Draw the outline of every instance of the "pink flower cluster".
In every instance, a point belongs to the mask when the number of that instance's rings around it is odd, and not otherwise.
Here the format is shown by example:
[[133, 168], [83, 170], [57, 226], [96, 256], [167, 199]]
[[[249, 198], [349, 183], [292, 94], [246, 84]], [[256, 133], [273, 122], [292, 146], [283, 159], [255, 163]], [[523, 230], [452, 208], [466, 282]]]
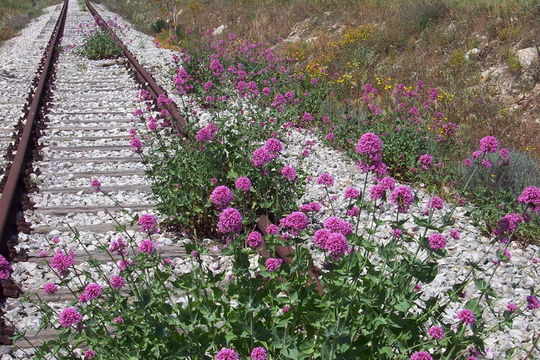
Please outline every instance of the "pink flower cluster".
[[265, 267], [269, 272], [273, 272], [279, 269], [279, 267], [283, 264], [284, 260], [279, 258], [268, 258], [265, 262]]
[[390, 197], [391, 202], [398, 207], [398, 213], [407, 213], [414, 200], [414, 196], [412, 191], [410, 187], [406, 186], [399, 186], [394, 189], [391, 194]]
[[222, 210], [229, 206], [229, 205], [233, 199], [233, 194], [231, 190], [226, 186], [217, 186], [212, 192], [210, 198], [211, 201], [218, 210]]
[[11, 265], [7, 259], [4, 256], [0, 255], [0, 280], [4, 280], [9, 278], [10, 277], [13, 270]]
[[297, 176], [297, 172], [295, 168], [293, 166], [287, 165], [282, 168], [281, 173], [285, 178], [292, 182], [294, 182], [295, 181]]
[[233, 208], [225, 208], [220, 214], [218, 219], [217, 228], [220, 233], [238, 233], [242, 230], [243, 226], [242, 222], [243, 220], [242, 214], [237, 209]]
[[75, 307], [69, 307], [62, 310], [59, 315], [59, 321], [61, 326], [67, 328], [68, 328], [79, 323], [82, 319], [82, 316]]
[[85, 288], [83, 292], [79, 296], [79, 302], [87, 302], [97, 298], [101, 296], [103, 292], [102, 288], [99, 284], [95, 283], [89, 283]]
[[239, 190], [246, 192], [250, 191], [252, 185], [251, 180], [247, 177], [240, 177], [235, 180], [235, 187], [238, 191]]
[[247, 237], [246, 242], [249, 247], [255, 249], [261, 247], [264, 242], [262, 234], [256, 231], [252, 231]]
[[279, 226], [290, 231], [293, 235], [297, 235], [301, 231], [307, 228], [309, 221], [308, 217], [302, 212], [296, 212], [292, 213], [281, 219], [280, 218]]
[[73, 250], [69, 250], [68, 252], [64, 254], [59, 250], [57, 251], [51, 260], [50, 266], [58, 272], [61, 276], [65, 276], [69, 273], [69, 268], [74, 265], [74, 254]]
[[139, 217], [138, 222], [139, 227], [140, 225], [140, 231], [143, 232], [147, 232], [154, 233], [156, 230], [157, 224], [157, 220], [154, 215], [147, 214], [143, 214]]
[[275, 138], [269, 138], [263, 146], [255, 150], [252, 154], [252, 164], [256, 167], [260, 168], [262, 167], [277, 157], [282, 150], [283, 146], [279, 140]]
[[214, 139], [218, 131], [218, 129], [216, 125], [212, 123], [210, 123], [198, 131], [195, 137], [196, 141], [201, 142], [208, 142]]
[[540, 213], [540, 188], [535, 186], [526, 187], [518, 197], [518, 202], [522, 204], [535, 213]]
[[217, 360], [239, 360], [239, 354], [235, 351], [229, 348], [223, 348], [215, 355], [214, 359]]

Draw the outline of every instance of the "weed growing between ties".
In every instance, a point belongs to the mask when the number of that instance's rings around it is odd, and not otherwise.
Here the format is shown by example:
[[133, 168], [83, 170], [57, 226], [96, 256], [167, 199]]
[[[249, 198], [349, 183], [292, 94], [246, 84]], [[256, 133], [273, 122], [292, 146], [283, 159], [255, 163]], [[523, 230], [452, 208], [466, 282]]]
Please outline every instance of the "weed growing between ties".
[[[76, 49], [77, 54], [92, 60], [115, 59], [123, 55], [123, 51], [122, 49], [111, 36], [108, 31], [102, 29], [95, 23], [90, 24], [82, 23], [79, 30], [83, 35], [82, 43]], [[121, 27], [115, 20], [111, 20], [107, 24], [116, 31], [121, 31]]]

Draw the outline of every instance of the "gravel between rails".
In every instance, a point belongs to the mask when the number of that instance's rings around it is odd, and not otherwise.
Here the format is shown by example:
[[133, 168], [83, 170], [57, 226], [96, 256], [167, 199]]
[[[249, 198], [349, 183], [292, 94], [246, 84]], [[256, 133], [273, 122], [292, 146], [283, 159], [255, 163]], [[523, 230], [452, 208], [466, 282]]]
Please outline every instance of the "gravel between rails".
[[[138, 98], [139, 87], [122, 64], [111, 64], [111, 60], [91, 61], [77, 56], [72, 46], [81, 43], [80, 23], [95, 23], [90, 13], [81, 10], [76, 0], [70, 0], [61, 51], [56, 68], [56, 78], [48, 115], [47, 128], [43, 130], [39, 143], [44, 146], [40, 151], [42, 158], [33, 163], [34, 170], [39, 172], [31, 175], [32, 181], [37, 184], [39, 191], [29, 194], [35, 209], [25, 211], [25, 220], [32, 224], [32, 234], [19, 234], [18, 250], [27, 250], [32, 261], [14, 263], [13, 280], [21, 285], [24, 293], [40, 293], [44, 282], [54, 280], [45, 260], [53, 255], [56, 248], [72, 249], [82, 254], [83, 245], [89, 251], [96, 250], [97, 246], [108, 243], [119, 235], [109, 214], [114, 214], [115, 220], [127, 227], [127, 231], [137, 242], [147, 237], [131, 226], [133, 215], [143, 213], [156, 214], [149, 181], [144, 174], [144, 168], [139, 155], [131, 151], [129, 144], [129, 129], [144, 129], [131, 114], [140, 105]], [[39, 325], [39, 314], [33, 305], [23, 300], [9, 298], [5, 305], [6, 318], [17, 325], [19, 330], [36, 331]], [[61, 6], [56, 6], [23, 32], [30, 51], [34, 50], [39, 61], [44, 50], [30, 43], [31, 34], [37, 34], [44, 23], [54, 25]], [[156, 235], [154, 239], [168, 253], [178, 255], [183, 251], [178, 239], [166, 233]], [[15, 347], [0, 348], [1, 359], [31, 359], [31, 355]], [[16, 51], [22, 51], [23, 45], [12, 41], [5, 45], [16, 50], [1, 53], [0, 58], [14, 59]], [[90, 182], [99, 178], [108, 195], [92, 192]], [[52, 308], [61, 309], [72, 299], [60, 298], [48, 302]], [[109, 260], [101, 266], [107, 274], [119, 271], [116, 263]], [[72, 229], [79, 229], [81, 243], [73, 241]], [[20, 83], [28, 87], [32, 75], [21, 76]], [[89, 268], [85, 260], [75, 265], [81, 270]], [[50, 35], [44, 33], [40, 39], [45, 45]], [[19, 114], [11, 109], [12, 119], [18, 119]], [[114, 205], [121, 204], [128, 211], [122, 211]], [[60, 237], [60, 243], [53, 242], [52, 237]], [[27, 95], [22, 89], [17, 94]]]
[[6, 163], [5, 156], [8, 145], [14, 143], [14, 127], [24, 114], [27, 94], [34, 90], [31, 83], [37, 72], [42, 56], [53, 30], [62, 5], [56, 5], [44, 9], [44, 14], [35, 19], [14, 38], [7, 41], [0, 47], [0, 168], [2, 177]]

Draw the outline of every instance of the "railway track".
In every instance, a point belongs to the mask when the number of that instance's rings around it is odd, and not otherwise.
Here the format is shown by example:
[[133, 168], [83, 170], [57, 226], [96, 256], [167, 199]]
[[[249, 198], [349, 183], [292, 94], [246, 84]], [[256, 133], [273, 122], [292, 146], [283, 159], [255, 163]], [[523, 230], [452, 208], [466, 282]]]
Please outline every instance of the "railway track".
[[[139, 98], [140, 88], [147, 90], [158, 110], [167, 110], [171, 115], [174, 133], [181, 133], [185, 122], [174, 104], [161, 104], [156, 100], [161, 96], [167, 96], [165, 92], [111, 30], [111, 35], [123, 48], [124, 56], [117, 60], [89, 61], [79, 56], [71, 48], [82, 41], [79, 24], [95, 22], [107, 30], [107, 24], [92, 5], [86, 1], [87, 11], [83, 11], [76, 0], [65, 0], [61, 8], [55, 10], [40, 36], [50, 35], [50, 41], [44, 52], [39, 73], [35, 78], [35, 90], [24, 105], [25, 111], [18, 136], [10, 149], [5, 148], [6, 153], [13, 153], [5, 175], [0, 207], [0, 253], [14, 263], [12, 278], [0, 283], [0, 297], [3, 303], [0, 313], [0, 354], [9, 352], [8, 358], [31, 358], [32, 347], [55, 337], [57, 333], [52, 329], [39, 330], [40, 316], [33, 304], [23, 301], [20, 295], [39, 296], [53, 308], [63, 308], [75, 299], [66, 289], [51, 295], [43, 295], [43, 284], [52, 280], [48, 265], [56, 248], [69, 249], [75, 251], [75, 266], [85, 268], [87, 260], [91, 258], [102, 262], [105, 269], [111, 272], [117, 267], [111, 258], [96, 249], [99, 245], [106, 244], [117, 237], [119, 225], [136, 241], [142, 240], [144, 235], [133, 226], [133, 215], [144, 213], [154, 214], [154, 202], [141, 158], [129, 145], [131, 131], [145, 126], [132, 113], [143, 105]], [[159, 250], [164, 257], [177, 258], [185, 255], [183, 248], [175, 242], [174, 235], [162, 234], [156, 240], [162, 245]], [[276, 255], [286, 259], [293, 253], [291, 247], [277, 247]], [[101, 188], [108, 196], [96, 192], [89, 184], [97, 178], [102, 184]], [[25, 340], [11, 340], [16, 331], [26, 332]], [[269, 223], [267, 218], [261, 217], [258, 227], [264, 232]], [[79, 242], [72, 240], [74, 229], [78, 233]], [[3, 125], [13, 133], [14, 124]], [[272, 254], [263, 250], [260, 255], [268, 257]], [[318, 281], [315, 269], [309, 272]], [[19, 113], [9, 108], [9, 113]], [[83, 284], [72, 284], [77, 288]]]
[[[75, 0], [67, 0], [54, 13], [40, 36], [50, 36], [35, 85], [36, 89], [23, 108], [28, 109], [22, 121], [23, 126], [12, 147], [0, 149], [14, 154], [6, 172], [0, 206], [1, 254], [13, 262], [12, 280], [2, 281], [0, 290], [3, 302], [3, 317], [0, 321], [0, 344], [13, 346], [2, 348], [17, 358], [26, 358], [30, 355], [20, 350], [54, 337], [54, 331], [39, 331], [39, 317], [32, 305], [19, 299], [20, 292], [27, 294], [39, 293], [49, 279], [47, 263], [54, 254], [54, 248], [73, 249], [77, 255], [76, 266], [82, 266], [92, 253], [106, 266], [112, 263], [110, 258], [100, 257], [95, 250], [98, 244], [105, 244], [118, 236], [118, 222], [136, 239], [142, 239], [142, 234], [132, 229], [133, 214], [153, 213], [154, 205], [149, 182], [144, 176], [144, 167], [138, 154], [132, 151], [129, 144], [130, 130], [142, 126], [132, 114], [139, 107], [139, 89], [145, 87], [155, 99], [165, 93], [127, 50], [120, 60], [88, 61], [75, 54], [71, 45], [81, 43], [80, 23], [99, 22], [99, 16], [88, 3], [91, 12], [82, 10]], [[167, 234], [160, 234], [158, 241], [163, 245], [160, 250], [164, 256], [177, 257], [183, 254], [182, 248]], [[47, 299], [52, 307], [59, 306], [74, 299], [68, 292], [60, 292]], [[13, 108], [0, 109], [13, 118], [19, 115], [24, 101], [22, 91], [11, 95], [10, 101], [21, 105], [13, 116]], [[173, 104], [164, 107], [171, 113], [179, 132], [184, 123]], [[27, 331], [27, 338], [32, 342], [19, 341], [13, 344], [14, 322], [19, 331]], [[91, 180], [99, 179], [107, 196], [96, 192], [90, 186]], [[14, 132], [15, 122], [3, 122], [6, 133]], [[74, 228], [79, 232], [80, 243], [71, 241]]]

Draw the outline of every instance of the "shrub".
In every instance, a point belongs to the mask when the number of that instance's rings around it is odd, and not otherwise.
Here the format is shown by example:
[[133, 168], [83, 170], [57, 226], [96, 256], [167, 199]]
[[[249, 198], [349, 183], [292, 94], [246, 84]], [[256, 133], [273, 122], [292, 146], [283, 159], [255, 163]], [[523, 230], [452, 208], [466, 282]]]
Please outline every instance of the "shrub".
[[120, 57], [123, 53], [122, 48], [115, 42], [107, 31], [99, 30], [96, 29], [90, 33], [86, 34], [83, 39], [83, 43], [77, 49], [78, 54], [92, 60], [113, 59]]
[[[153, 191], [159, 201], [158, 209], [164, 214], [170, 217], [172, 223], [189, 232], [195, 232], [200, 235], [216, 234], [215, 213], [230, 205], [242, 211], [245, 225], [249, 226], [256, 223], [259, 216], [263, 214], [278, 218], [285, 211], [290, 211], [296, 207], [297, 201], [303, 193], [303, 175], [299, 172], [295, 178], [290, 180], [281, 175], [281, 171], [291, 159], [281, 156], [281, 141], [271, 136], [275, 134], [273, 126], [265, 122], [265, 115], [255, 110], [236, 110], [230, 106], [228, 115], [208, 114], [206, 125], [200, 124], [198, 117], [186, 111], [184, 115], [190, 124], [185, 130], [184, 137], [164, 138], [157, 132], [157, 140], [149, 144], [152, 152], [144, 158], [153, 181]], [[226, 206], [219, 206], [211, 201], [212, 193], [219, 186], [225, 186], [234, 191], [234, 200], [228, 201]], [[248, 178], [251, 184], [250, 189], [244, 189], [236, 183], [239, 178]]]

